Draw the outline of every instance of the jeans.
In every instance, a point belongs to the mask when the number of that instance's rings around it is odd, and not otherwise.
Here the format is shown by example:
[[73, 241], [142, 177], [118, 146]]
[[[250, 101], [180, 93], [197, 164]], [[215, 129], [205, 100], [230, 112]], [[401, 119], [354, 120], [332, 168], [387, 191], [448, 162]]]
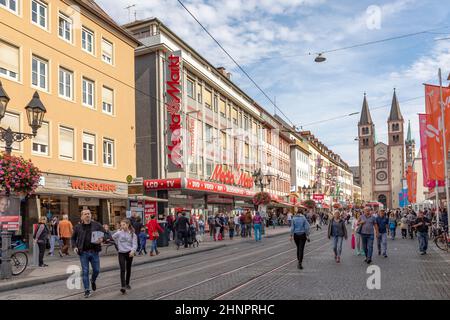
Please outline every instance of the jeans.
[[371, 259], [372, 257], [373, 251], [373, 247], [374, 235], [372, 234], [361, 234], [362, 243], [363, 249], [365, 253], [366, 258]]
[[304, 253], [304, 249], [307, 239], [306, 234], [294, 234], [294, 240], [297, 247], [297, 257], [299, 264], [302, 264]]
[[157, 239], [153, 239], [155, 240], [152, 240], [151, 248], [150, 252], [157, 251]]
[[261, 241], [261, 224], [254, 224], [254, 228], [255, 240], [257, 241]]
[[133, 258], [129, 256], [130, 252], [126, 252], [128, 253], [119, 253], [118, 257], [119, 259], [120, 271], [121, 287], [124, 288], [125, 286], [130, 284], [131, 271], [131, 267], [133, 259]]
[[234, 236], [234, 234], [235, 230], [233, 229], [229, 229], [229, 236], [231, 240]]
[[340, 257], [342, 252], [343, 237], [341, 236], [334, 236], [333, 239], [333, 249], [335, 256]]
[[44, 264], [43, 260], [45, 252], [46, 246], [45, 240], [42, 240], [37, 242], [39, 249], [39, 266], [42, 266]]
[[292, 220], [288, 220], [288, 226], [291, 227]]
[[80, 260], [82, 269], [82, 273], [83, 283], [85, 291], [87, 291], [90, 289], [89, 276], [89, 263], [91, 264], [93, 272], [91, 282], [95, 282], [99, 274], [100, 270], [100, 262], [99, 253], [97, 252], [89, 251], [87, 252], [82, 252], [80, 255]]
[[241, 237], [246, 237], [246, 227], [245, 229], [246, 225], [245, 224], [241, 224]]
[[355, 233], [355, 239], [356, 244], [355, 249], [358, 251], [356, 252], [361, 252], [361, 248], [362, 246], [361, 241], [362, 243], [361, 236], [361, 235], [357, 233]]
[[377, 240], [377, 242], [378, 252], [384, 256], [385, 255], [387, 255], [387, 233], [379, 233]]
[[146, 250], [146, 241], [141, 241], [138, 251], [138, 253], [141, 253], [142, 251], [146, 254], [147, 253]]
[[402, 237], [402, 238], [406, 238], [407, 236], [407, 229], [401, 229]]
[[420, 252], [426, 252], [428, 247], [428, 233], [426, 232], [417, 232], [417, 234], [419, 242], [419, 248]]
[[205, 226], [204, 225], [200, 225], [199, 228], [199, 235], [204, 235], [205, 230]]
[[[50, 249], [49, 253], [52, 254], [54, 253], [55, 243], [56, 242], [60, 243], [59, 241], [59, 237], [56, 235], [51, 235], [50, 240]], [[60, 248], [61, 250], [61, 245]]]
[[395, 238], [396, 233], [396, 229], [394, 228], [395, 229], [390, 229], [390, 231], [391, 239], [394, 240]]
[[216, 232], [215, 233], [215, 237], [214, 239], [218, 241], [219, 239], [219, 234], [221, 234], [221, 227], [215, 227]]
[[252, 236], [251, 232], [252, 226], [251, 222], [250, 224], [246, 224], [246, 232], [247, 236], [251, 237]]
[[184, 247], [187, 248], [188, 246], [187, 229], [186, 231], [182, 230], [184, 231], [178, 231], [177, 235], [177, 239], [176, 243], [178, 244], [182, 241], [183, 241]]

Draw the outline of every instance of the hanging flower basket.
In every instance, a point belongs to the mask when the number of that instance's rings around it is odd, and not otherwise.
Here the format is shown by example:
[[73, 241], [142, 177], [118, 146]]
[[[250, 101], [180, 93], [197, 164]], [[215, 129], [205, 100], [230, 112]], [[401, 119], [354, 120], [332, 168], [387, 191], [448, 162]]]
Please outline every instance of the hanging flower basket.
[[310, 209], [315, 208], [316, 206], [316, 204], [314, 200], [312, 200], [308, 199], [310, 200], [305, 200], [303, 204], [305, 206]]
[[269, 193], [265, 192], [259, 192], [258, 194], [257, 192], [253, 198], [253, 204], [256, 206], [263, 205], [267, 205], [271, 202], [271, 198]]
[[37, 167], [35, 167], [31, 160], [26, 161], [23, 157], [19, 157], [11, 155], [7, 155], [4, 153], [0, 153], [0, 192], [7, 194], [16, 194], [29, 195], [34, 192], [38, 185], [41, 173]]

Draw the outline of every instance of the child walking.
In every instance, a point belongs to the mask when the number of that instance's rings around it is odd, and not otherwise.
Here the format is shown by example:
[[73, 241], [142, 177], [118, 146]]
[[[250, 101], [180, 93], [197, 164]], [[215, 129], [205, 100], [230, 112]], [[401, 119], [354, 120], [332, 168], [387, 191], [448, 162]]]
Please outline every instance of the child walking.
[[146, 227], [142, 227], [139, 234], [138, 239], [139, 237], [139, 242], [138, 255], [142, 255], [142, 252], [144, 252], [145, 256], [147, 253], [146, 248], [147, 234], [145, 228]]

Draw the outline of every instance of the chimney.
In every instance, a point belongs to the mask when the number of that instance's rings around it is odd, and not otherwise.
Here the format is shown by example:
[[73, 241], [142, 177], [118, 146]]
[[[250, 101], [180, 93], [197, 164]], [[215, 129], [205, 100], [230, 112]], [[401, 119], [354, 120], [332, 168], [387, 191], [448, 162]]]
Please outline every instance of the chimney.
[[217, 69], [222, 75], [226, 77], [230, 80], [231, 80], [231, 73], [227, 72], [225, 68], [223, 67], [217, 67]]

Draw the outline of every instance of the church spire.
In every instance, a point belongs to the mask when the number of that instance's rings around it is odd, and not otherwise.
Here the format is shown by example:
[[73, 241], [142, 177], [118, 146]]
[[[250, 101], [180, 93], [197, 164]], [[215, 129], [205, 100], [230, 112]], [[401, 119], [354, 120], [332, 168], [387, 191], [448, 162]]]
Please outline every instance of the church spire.
[[411, 126], [410, 121], [409, 119], [408, 124], [407, 138], [406, 142], [409, 143], [413, 142], [412, 137], [411, 130]]
[[364, 97], [362, 109], [361, 113], [361, 117], [359, 123], [359, 125], [365, 125], [372, 124], [372, 121], [368, 105], [366, 97], [366, 93], [364, 93]]
[[398, 101], [396, 94], [396, 90], [394, 87], [394, 92], [392, 102], [390, 114], [388, 121], [403, 121], [403, 118], [400, 109]]

